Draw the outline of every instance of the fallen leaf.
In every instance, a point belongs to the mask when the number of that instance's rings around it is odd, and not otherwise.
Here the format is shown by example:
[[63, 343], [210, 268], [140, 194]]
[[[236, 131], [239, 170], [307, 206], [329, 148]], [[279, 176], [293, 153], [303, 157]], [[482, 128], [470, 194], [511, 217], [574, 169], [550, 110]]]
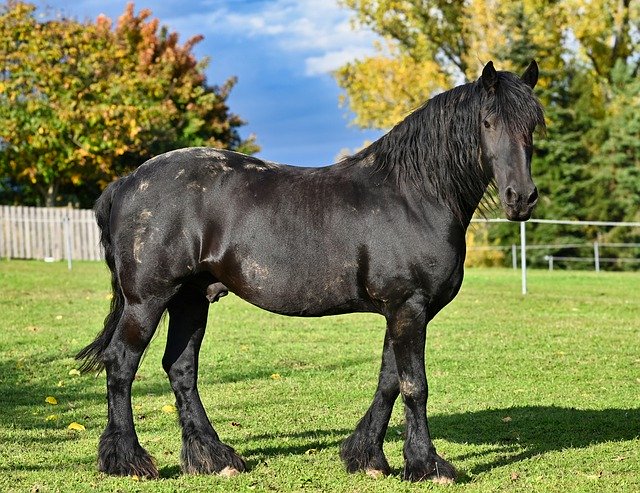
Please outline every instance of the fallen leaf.
[[57, 399], [54, 397], [52, 396], [48, 396], [45, 398], [45, 402], [51, 405], [57, 405], [58, 403]]
[[513, 421], [511, 420], [513, 419], [509, 416], [505, 416], [507, 417], [502, 418], [502, 421], [506, 423]]
[[517, 472], [513, 472], [512, 474], [511, 472], [511, 480], [513, 481], [517, 481], [515, 480], [519, 479], [519, 474]]
[[282, 378], [280, 374], [278, 373], [274, 373], [271, 375], [271, 379], [278, 380]]
[[65, 381], [62, 380], [58, 381], [57, 386], [58, 387], [62, 387], [64, 386], [64, 382]]
[[176, 407], [173, 405], [169, 404], [162, 406], [162, 411], [165, 413], [169, 414], [177, 412], [176, 411]]
[[62, 315], [58, 315], [54, 318], [57, 320], [62, 320], [63, 316]]
[[68, 429], [73, 430], [79, 431], [83, 431], [85, 430], [85, 426], [81, 424], [76, 422], [73, 422], [69, 424]]
[[58, 419], [59, 417], [59, 415], [53, 414], [49, 415], [45, 418], [45, 421], [53, 421]]
[[68, 374], [71, 376], [80, 376], [81, 374], [81, 372], [77, 369], [73, 368], [75, 369], [71, 369]]

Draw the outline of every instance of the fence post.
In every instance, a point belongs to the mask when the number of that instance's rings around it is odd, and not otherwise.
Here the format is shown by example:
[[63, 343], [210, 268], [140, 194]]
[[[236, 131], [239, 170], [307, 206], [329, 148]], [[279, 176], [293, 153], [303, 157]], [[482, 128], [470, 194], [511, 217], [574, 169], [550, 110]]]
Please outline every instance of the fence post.
[[600, 264], [599, 249], [599, 245], [598, 241], [595, 241], [593, 245], [594, 249], [594, 257], [595, 271], [598, 272], [600, 271]]
[[548, 267], [549, 271], [553, 271], [553, 267], [554, 257], [551, 255], [547, 255], [543, 258], [548, 261]]
[[63, 216], [63, 225], [65, 240], [67, 262], [68, 264], [68, 270], [72, 270], [72, 247], [70, 225], [70, 220], [68, 216]]
[[525, 224], [526, 224], [523, 220], [520, 224], [521, 255], [522, 281], [522, 293], [523, 295], [527, 294], [527, 284], [526, 261], [526, 235]]

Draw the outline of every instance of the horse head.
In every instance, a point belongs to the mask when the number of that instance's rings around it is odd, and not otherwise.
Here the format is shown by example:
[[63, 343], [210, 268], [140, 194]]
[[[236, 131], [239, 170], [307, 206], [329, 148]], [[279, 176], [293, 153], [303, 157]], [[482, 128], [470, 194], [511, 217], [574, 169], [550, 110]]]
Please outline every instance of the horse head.
[[496, 72], [492, 62], [487, 63], [483, 70], [480, 80], [484, 93], [484, 101], [481, 111], [480, 135], [482, 164], [489, 178], [495, 181], [503, 208], [508, 219], [515, 221], [525, 221], [529, 219], [538, 199], [538, 192], [531, 176], [531, 162], [533, 151], [533, 133], [537, 125], [544, 126], [544, 119], [541, 106], [531, 91], [538, 81], [538, 66], [533, 60], [520, 78], [508, 72]]

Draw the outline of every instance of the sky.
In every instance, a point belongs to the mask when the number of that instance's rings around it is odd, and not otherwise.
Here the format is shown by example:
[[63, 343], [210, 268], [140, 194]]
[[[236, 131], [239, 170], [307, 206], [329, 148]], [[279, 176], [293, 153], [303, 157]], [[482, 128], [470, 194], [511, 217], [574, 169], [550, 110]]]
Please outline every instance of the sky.
[[[338, 102], [341, 91], [330, 73], [347, 62], [373, 53], [375, 34], [364, 28], [352, 29], [352, 12], [339, 6], [337, 0], [182, 0], [178, 2], [163, 0], [138, 0], [135, 4], [136, 12], [148, 7], [162, 24], [179, 33], [182, 42], [197, 34], [203, 34], [205, 39], [193, 48], [198, 59], [207, 56], [212, 60], [206, 72], [209, 85], [220, 84], [233, 75], [239, 78], [228, 100], [230, 110], [248, 123], [239, 129], [242, 138], [254, 133], [261, 150], [258, 156], [272, 161], [305, 166], [318, 166], [332, 163], [343, 149], [354, 150], [379, 137], [382, 132], [369, 130], [363, 131], [350, 124], [352, 117], [347, 108], [340, 108]], [[115, 20], [124, 10], [128, 0], [35, 0], [36, 5], [78, 20], [94, 20], [101, 13]]]

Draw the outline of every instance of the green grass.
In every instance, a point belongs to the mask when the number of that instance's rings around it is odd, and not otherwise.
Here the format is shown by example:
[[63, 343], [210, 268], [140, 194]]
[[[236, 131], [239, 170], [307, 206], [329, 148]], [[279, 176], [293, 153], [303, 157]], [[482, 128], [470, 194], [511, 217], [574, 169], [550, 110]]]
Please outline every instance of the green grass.
[[[211, 419], [222, 438], [246, 457], [251, 471], [233, 479], [179, 474], [180, 432], [175, 415], [161, 409], [174, 400], [160, 364], [167, 329], [164, 322], [141, 367], [134, 388], [134, 414], [141, 443], [155, 456], [163, 479], [155, 481], [108, 477], [96, 471], [96, 445], [106, 421], [105, 376], [78, 376], [68, 373], [76, 367], [72, 355], [95, 336], [107, 311], [109, 290], [106, 268], [98, 263], [76, 263], [71, 273], [65, 265], [3, 260], [0, 264], [0, 491], [321, 491], [372, 492], [441, 490], [442, 486], [401, 482], [403, 416], [398, 401], [384, 448], [395, 475], [376, 481], [362, 474], [347, 475], [338, 457], [338, 448], [370, 403], [375, 387], [383, 336], [384, 319], [373, 315], [356, 315], [311, 319], [287, 318], [263, 312], [230, 295], [212, 307], [201, 359], [200, 388]], [[508, 270], [470, 269], [459, 297], [430, 323], [427, 362], [431, 395], [429, 403], [430, 425], [438, 450], [460, 470], [459, 482], [447, 491], [580, 491], [640, 492], [640, 275], [636, 273], [607, 273], [530, 271], [528, 296], [520, 295], [519, 273]], [[84, 432], [67, 429], [72, 421], [85, 425]], [[56, 397], [58, 405], [46, 404], [46, 396]]]

